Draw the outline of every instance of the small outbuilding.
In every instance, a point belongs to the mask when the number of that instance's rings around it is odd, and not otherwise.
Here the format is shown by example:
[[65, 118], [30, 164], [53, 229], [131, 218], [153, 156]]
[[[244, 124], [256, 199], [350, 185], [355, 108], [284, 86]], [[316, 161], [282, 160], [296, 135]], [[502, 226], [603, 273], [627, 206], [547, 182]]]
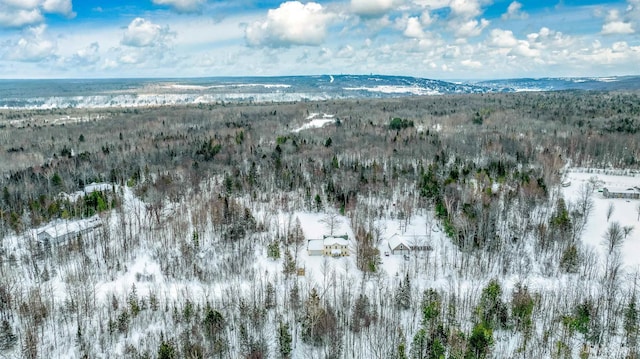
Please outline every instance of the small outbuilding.
[[640, 199], [640, 190], [636, 187], [620, 188], [608, 187], [603, 189], [602, 193], [605, 198], [613, 198], [634, 199]]

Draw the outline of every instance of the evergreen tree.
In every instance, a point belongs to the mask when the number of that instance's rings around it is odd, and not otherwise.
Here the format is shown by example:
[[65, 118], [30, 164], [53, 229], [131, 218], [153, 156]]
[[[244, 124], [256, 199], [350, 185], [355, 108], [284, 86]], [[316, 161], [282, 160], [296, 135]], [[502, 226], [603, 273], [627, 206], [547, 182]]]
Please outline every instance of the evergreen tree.
[[293, 309], [296, 310], [299, 308], [300, 304], [300, 300], [299, 287], [296, 281], [292, 287], [289, 295], [290, 303]]
[[268, 258], [276, 259], [280, 258], [280, 250], [278, 241], [272, 241], [272, 242], [268, 244], [267, 253]]
[[179, 356], [177, 356], [177, 352], [175, 347], [171, 341], [166, 341], [162, 338], [161, 341], [160, 345], [158, 349], [158, 359], [175, 359]]
[[410, 280], [407, 272], [403, 281], [399, 285], [396, 290], [395, 297], [395, 303], [397, 308], [404, 309], [409, 309], [411, 304], [411, 289]]
[[476, 309], [479, 319], [487, 328], [503, 328], [506, 324], [508, 316], [506, 306], [502, 300], [502, 290], [500, 284], [493, 278], [483, 290], [481, 296], [480, 303]]
[[295, 273], [296, 268], [296, 264], [291, 253], [287, 250], [286, 249], [283, 265], [283, 273], [287, 276], [288, 276]]
[[368, 328], [375, 319], [375, 315], [372, 311], [370, 302], [368, 297], [364, 294], [360, 294], [358, 298], [355, 302], [351, 318], [350, 329], [354, 332], [359, 332], [363, 328]]
[[487, 357], [489, 352], [490, 347], [493, 343], [493, 338], [492, 329], [486, 325], [482, 321], [474, 326], [473, 330], [469, 338], [467, 353], [465, 357], [467, 359], [482, 359]]
[[278, 340], [279, 350], [280, 354], [283, 359], [287, 359], [291, 357], [290, 356], [292, 349], [291, 345], [292, 343], [292, 338], [289, 327], [288, 323], [280, 321], [278, 332]]
[[627, 344], [630, 348], [634, 348], [634, 350], [637, 345], [638, 329], [638, 310], [636, 304], [636, 297], [635, 292], [630, 299], [628, 304], [624, 311], [624, 331], [626, 339]]
[[265, 309], [271, 309], [275, 307], [276, 306], [275, 289], [272, 283], [268, 282], [266, 287], [265, 304], [264, 303]]
[[0, 326], [0, 350], [6, 350], [10, 349], [14, 347], [17, 341], [17, 336], [13, 332], [12, 326], [7, 320], [3, 320]]
[[420, 328], [414, 336], [411, 346], [410, 353], [410, 357], [413, 359], [420, 359], [427, 358], [428, 344], [427, 332], [424, 328]]

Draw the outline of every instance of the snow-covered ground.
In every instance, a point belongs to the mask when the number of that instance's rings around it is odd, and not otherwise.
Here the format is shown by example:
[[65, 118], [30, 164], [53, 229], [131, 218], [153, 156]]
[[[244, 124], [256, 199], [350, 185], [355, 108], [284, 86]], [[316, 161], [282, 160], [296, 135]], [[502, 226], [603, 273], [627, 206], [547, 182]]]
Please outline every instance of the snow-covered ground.
[[312, 113], [304, 119], [308, 122], [303, 125], [293, 130], [292, 132], [297, 133], [304, 130], [316, 128], [320, 128], [326, 125], [331, 123], [335, 123], [335, 115], [329, 114], [324, 114], [320, 115], [319, 113]]
[[[603, 241], [603, 237], [611, 222], [619, 222], [621, 226], [632, 226], [633, 230], [624, 241], [621, 250], [623, 261], [629, 271], [635, 271], [640, 269], [640, 228], [639, 213], [640, 199], [605, 198], [601, 190], [606, 187], [615, 188], [628, 188], [640, 185], [640, 175], [631, 173], [609, 174], [591, 170], [571, 170], [566, 173], [565, 183], [570, 182], [569, 186], [563, 188], [563, 197], [571, 202], [577, 201], [581, 188], [590, 181], [599, 183], [591, 195], [594, 205], [581, 238], [584, 244], [596, 249], [602, 259], [606, 251]], [[607, 220], [607, 212], [610, 205], [614, 205], [611, 217]]]

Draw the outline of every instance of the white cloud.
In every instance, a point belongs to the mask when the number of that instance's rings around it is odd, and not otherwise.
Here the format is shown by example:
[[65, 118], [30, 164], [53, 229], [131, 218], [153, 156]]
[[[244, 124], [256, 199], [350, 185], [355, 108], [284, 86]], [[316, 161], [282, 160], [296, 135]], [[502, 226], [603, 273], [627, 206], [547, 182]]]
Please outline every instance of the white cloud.
[[245, 37], [248, 44], [252, 46], [285, 47], [292, 45], [319, 45], [325, 40], [328, 24], [335, 16], [326, 12], [322, 5], [314, 2], [303, 4], [298, 1], [289, 1], [281, 4], [279, 8], [269, 10], [266, 19], [261, 21], [256, 21], [248, 25], [245, 30]]
[[631, 34], [635, 32], [635, 31], [631, 23], [626, 22], [622, 21], [611, 21], [603, 25], [601, 33], [605, 35], [616, 34]]
[[435, 10], [443, 8], [448, 7], [450, 3], [450, 0], [412, 0], [412, 1], [415, 5], [433, 10]]
[[450, 25], [454, 27], [455, 35], [459, 38], [465, 38], [479, 36], [481, 33], [490, 23], [487, 19], [476, 20], [472, 19], [460, 23], [454, 22]]
[[430, 11], [425, 11], [421, 14], [420, 18], [420, 22], [424, 27], [429, 26], [433, 23], [434, 19], [431, 16], [429, 12]]
[[493, 29], [490, 34], [489, 41], [489, 45], [496, 47], [507, 48], [511, 48], [517, 45], [519, 41], [515, 37], [512, 31], [508, 30], [497, 29]]
[[71, 0], [0, 0], [0, 27], [22, 27], [42, 23], [45, 19], [43, 13], [46, 14], [54, 13], [62, 15], [72, 19], [75, 15], [72, 9], [72, 4]]
[[460, 62], [463, 66], [474, 69], [478, 69], [483, 67], [483, 64], [480, 62], [475, 60], [471, 60], [467, 59]]
[[90, 66], [95, 64], [100, 61], [100, 57], [99, 50], [100, 48], [98, 43], [94, 42], [87, 47], [79, 50], [75, 52], [71, 58], [67, 59], [67, 62], [74, 66]]
[[72, 4], [71, 0], [45, 0], [42, 5], [45, 12], [50, 13], [54, 13], [64, 15], [68, 17], [75, 17], [75, 14], [72, 9]]
[[532, 48], [529, 42], [525, 41], [519, 41], [517, 46], [516, 46], [510, 50], [509, 55], [516, 56], [520, 56], [528, 58], [536, 58], [541, 56], [541, 50], [534, 48]]
[[527, 13], [522, 11], [522, 4], [517, 1], [513, 1], [508, 7], [507, 12], [501, 16], [503, 20], [512, 19], [524, 19], [528, 18], [528, 14]]
[[414, 17], [410, 17], [407, 21], [407, 24], [403, 34], [407, 37], [412, 38], [423, 38], [425, 35], [421, 23], [418, 18]]
[[468, 19], [476, 17], [482, 14], [480, 4], [478, 0], [451, 0], [449, 6], [454, 16], [461, 17], [465, 19]]
[[346, 45], [342, 47], [341, 47], [336, 54], [336, 57], [341, 58], [353, 58], [356, 53], [354, 49], [351, 45]]
[[194, 12], [200, 10], [202, 6], [205, 2], [205, 0], [152, 0], [153, 4], [160, 5], [169, 6], [179, 12]]
[[48, 39], [45, 33], [46, 29], [46, 25], [40, 25], [35, 27], [31, 27], [25, 30], [22, 37], [15, 43], [11, 44], [7, 58], [11, 60], [27, 62], [36, 62], [41, 61], [55, 57], [55, 53], [57, 49], [56, 43]]
[[377, 16], [382, 15], [389, 11], [395, 7], [393, 6], [400, 2], [396, 0], [351, 0], [351, 8], [353, 12], [359, 15], [366, 16]]
[[38, 6], [41, 2], [41, 0], [0, 0], [0, 4], [10, 7], [20, 9], [32, 9]]
[[122, 46], [123, 45], [134, 47], [146, 47], [163, 46], [171, 35], [169, 28], [160, 26], [142, 18], [136, 18], [129, 24], [121, 41]]
[[7, 27], [22, 27], [27, 25], [31, 25], [41, 23], [44, 19], [40, 10], [38, 9], [9, 9], [4, 7], [0, 3], [0, 26]]

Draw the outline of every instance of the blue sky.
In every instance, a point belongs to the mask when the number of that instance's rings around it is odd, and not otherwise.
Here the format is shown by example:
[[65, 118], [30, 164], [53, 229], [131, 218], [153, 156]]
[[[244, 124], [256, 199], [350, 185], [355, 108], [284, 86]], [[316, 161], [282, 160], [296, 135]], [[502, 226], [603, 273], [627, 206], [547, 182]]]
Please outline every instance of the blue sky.
[[473, 79], [529, 77], [640, 75], [640, 0], [603, 1], [587, 0], [346, 0], [325, 1], [221, 0], [0, 0], [0, 78], [190, 77], [211, 76], [252, 76], [330, 74], [391, 74], [443, 79]]

